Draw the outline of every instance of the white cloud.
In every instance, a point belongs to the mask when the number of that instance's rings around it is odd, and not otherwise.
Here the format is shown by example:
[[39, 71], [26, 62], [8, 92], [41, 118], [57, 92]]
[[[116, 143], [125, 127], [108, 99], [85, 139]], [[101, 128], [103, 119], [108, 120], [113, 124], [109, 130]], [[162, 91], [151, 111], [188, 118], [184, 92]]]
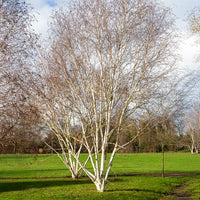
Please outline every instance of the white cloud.
[[196, 66], [196, 59], [199, 55], [200, 46], [196, 43], [197, 38], [193, 36], [189, 36], [191, 37], [182, 37], [180, 48], [180, 53], [182, 56], [184, 66], [190, 69], [192, 68], [193, 70]]
[[190, 14], [195, 7], [200, 7], [200, 0], [162, 0], [162, 3], [167, 6], [171, 8], [173, 13], [176, 15], [177, 20], [177, 24], [181, 29], [185, 28], [188, 15]]
[[62, 6], [64, 1], [62, 0], [27, 0], [27, 1], [33, 8], [33, 13], [34, 13], [37, 20], [33, 23], [33, 27], [36, 32], [44, 37], [47, 35], [48, 25], [48, 21], [51, 14], [53, 10]]
[[195, 7], [200, 7], [200, 0], [163, 0], [163, 3], [171, 8], [173, 13], [176, 15], [177, 19], [176, 23], [179, 29], [180, 37], [180, 48], [179, 52], [182, 57], [182, 65], [188, 69], [193, 69], [197, 67], [198, 67], [198, 65], [195, 61], [195, 60], [199, 55], [200, 46], [196, 44], [196, 39], [195, 37], [190, 35], [188, 31], [188, 23], [187, 18], [188, 16], [192, 11]]

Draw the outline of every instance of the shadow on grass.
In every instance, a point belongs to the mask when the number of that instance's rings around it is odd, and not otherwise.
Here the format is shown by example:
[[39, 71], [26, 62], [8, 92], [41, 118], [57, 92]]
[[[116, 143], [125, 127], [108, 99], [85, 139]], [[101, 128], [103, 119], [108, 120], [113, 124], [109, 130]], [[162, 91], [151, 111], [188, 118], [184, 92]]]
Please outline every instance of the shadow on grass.
[[54, 175], [54, 172], [56, 172], [56, 174], [59, 174], [59, 172], [65, 175], [62, 176], [70, 176], [71, 174], [65, 169], [46, 169], [42, 170], [38, 169], [39, 170], [24, 169], [26, 170], [10, 170], [0, 171], [0, 178], [22, 178], [20, 179], [27, 178], [42, 177], [52, 177], [52, 178], [57, 175]]
[[[28, 168], [22, 169], [24, 170], [18, 169], [12, 169], [4, 170], [0, 170], [0, 178], [23, 178], [21, 179], [26, 178], [41, 177], [47, 176], [45, 177], [51, 177], [53, 178], [55, 176], [54, 173], [59, 174], [60, 172], [66, 176], [71, 176], [71, 174], [67, 168], [62, 168], [44, 169], [33, 169], [26, 167]], [[88, 170], [91, 170], [91, 168], [88, 168]]]
[[76, 180], [72, 180], [68, 179], [64, 180], [63, 179], [61, 180], [26, 180], [22, 182], [23, 181], [15, 181], [15, 180], [11, 182], [0, 182], [0, 193], [5, 192], [18, 191], [30, 189], [35, 188], [42, 188], [58, 186], [65, 186], [70, 185], [72, 186], [76, 184], [89, 184], [91, 183], [90, 180], [80, 180], [82, 179]]

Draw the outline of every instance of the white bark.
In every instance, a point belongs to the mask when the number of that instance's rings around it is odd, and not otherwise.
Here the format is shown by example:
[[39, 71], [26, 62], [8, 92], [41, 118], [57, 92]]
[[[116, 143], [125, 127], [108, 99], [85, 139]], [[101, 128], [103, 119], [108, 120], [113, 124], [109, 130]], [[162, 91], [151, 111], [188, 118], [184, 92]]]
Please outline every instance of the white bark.
[[194, 104], [191, 111], [187, 115], [186, 123], [187, 125], [188, 130], [187, 133], [189, 136], [191, 141], [190, 142], [189, 146], [191, 146], [190, 149], [191, 153], [193, 154], [195, 149], [195, 151], [197, 154], [200, 148], [200, 105], [199, 103], [195, 103], [197, 104]]
[[[152, 102], [156, 103], [156, 96], [167, 81], [165, 80], [173, 74], [169, 74], [174, 63], [170, 53], [172, 49], [171, 42], [171, 27], [172, 21], [167, 18], [168, 11], [151, 2], [143, 0], [128, 1], [124, 0], [94, 1], [81, 0], [72, 5], [70, 11], [61, 10], [55, 13], [51, 31], [52, 42], [45, 68], [51, 87], [55, 93], [55, 102], [54, 106], [50, 106], [53, 125], [63, 148], [67, 148], [68, 152], [76, 161], [80, 167], [88, 176], [96, 186], [97, 190], [101, 192], [105, 190], [105, 186], [117, 151], [130, 143], [120, 144], [120, 138], [122, 126], [126, 118], [133, 117], [135, 121], [146, 114], [146, 108]], [[89, 171], [86, 165], [80, 161], [79, 157], [72, 145], [71, 140], [79, 142], [71, 131], [73, 127], [71, 119], [72, 115], [77, 124], [81, 126], [81, 143], [88, 152], [88, 157], [93, 169]], [[61, 115], [65, 120], [65, 129], [58, 122], [61, 109]], [[111, 157], [107, 161], [107, 150], [109, 146], [112, 150]], [[111, 148], [111, 138], [115, 136], [115, 140]], [[74, 166], [70, 160], [69, 161], [70, 166]], [[164, 95], [158, 97], [164, 99]], [[130, 140], [132, 141], [137, 137], [134, 137]], [[55, 106], [58, 107], [55, 113]], [[58, 131], [62, 130], [63, 134]]]

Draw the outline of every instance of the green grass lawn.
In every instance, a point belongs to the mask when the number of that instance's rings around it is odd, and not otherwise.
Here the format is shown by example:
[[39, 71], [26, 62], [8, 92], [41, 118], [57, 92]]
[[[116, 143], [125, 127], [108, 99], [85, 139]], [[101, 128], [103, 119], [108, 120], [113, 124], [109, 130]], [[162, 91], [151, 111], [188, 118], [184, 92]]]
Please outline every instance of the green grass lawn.
[[[119, 176], [122, 175], [134, 175], [141, 174], [145, 175], [160, 174], [162, 166], [161, 162], [162, 158], [161, 154], [147, 153], [149, 154], [117, 154], [115, 158], [111, 174], [114, 177], [110, 177], [104, 193], [98, 193], [93, 183], [86, 177], [74, 181], [70, 179], [70, 173], [56, 155], [0, 155], [0, 199], [38, 199], [82, 199], [80, 200], [89, 199], [117, 199], [172, 199], [170, 196], [170, 192], [176, 187], [184, 184], [185, 186], [183, 190], [187, 190], [187, 193], [194, 199], [200, 199], [200, 176], [190, 175], [183, 177], [168, 177], [164, 178], [160, 177], [144, 176]], [[186, 153], [165, 153], [165, 169], [167, 174], [178, 173], [200, 173], [200, 155], [193, 155]], [[83, 160], [87, 155], [82, 155]], [[9, 180], [2, 178], [12, 178]], [[49, 177], [48, 179], [44, 179], [44, 177]]]
[[131, 177], [110, 178], [105, 192], [103, 193], [96, 192], [96, 187], [86, 178], [81, 178], [80, 180], [74, 181], [68, 178], [66, 179], [60, 179], [36, 180], [38, 179], [30, 180], [4, 180], [0, 181], [0, 199], [29, 199], [34, 200], [43, 199], [82, 199], [80, 200], [89, 199], [100, 199], [105, 199], [109, 200], [114, 199], [159, 199], [163, 196], [170, 192], [175, 186], [179, 185], [184, 182], [188, 178], [176, 178], [172, 177], [164, 179], [160, 177], [148, 177], [137, 176]]
[[[63, 177], [70, 176], [70, 172], [67, 170], [65, 166], [56, 155], [0, 155], [0, 178], [21, 178], [44, 177]], [[162, 164], [162, 155], [159, 153], [146, 153], [142, 154], [117, 154], [114, 160], [113, 166], [110, 175], [125, 175], [148, 174], [161, 174]], [[172, 173], [200, 173], [200, 155], [192, 155], [188, 153], [165, 153], [165, 173], [171, 174]], [[82, 154], [82, 159], [86, 158], [86, 154]]]

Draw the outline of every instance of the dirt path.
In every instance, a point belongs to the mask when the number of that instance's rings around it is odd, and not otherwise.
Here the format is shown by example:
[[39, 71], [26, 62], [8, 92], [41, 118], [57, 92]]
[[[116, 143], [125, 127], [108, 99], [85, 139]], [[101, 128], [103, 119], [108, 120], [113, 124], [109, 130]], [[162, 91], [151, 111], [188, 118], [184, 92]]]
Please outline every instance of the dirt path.
[[183, 184], [176, 187], [169, 193], [170, 194], [165, 196], [161, 199], [164, 200], [192, 200], [191, 195], [187, 189], [186, 189], [188, 185], [187, 182], [184, 182]]

